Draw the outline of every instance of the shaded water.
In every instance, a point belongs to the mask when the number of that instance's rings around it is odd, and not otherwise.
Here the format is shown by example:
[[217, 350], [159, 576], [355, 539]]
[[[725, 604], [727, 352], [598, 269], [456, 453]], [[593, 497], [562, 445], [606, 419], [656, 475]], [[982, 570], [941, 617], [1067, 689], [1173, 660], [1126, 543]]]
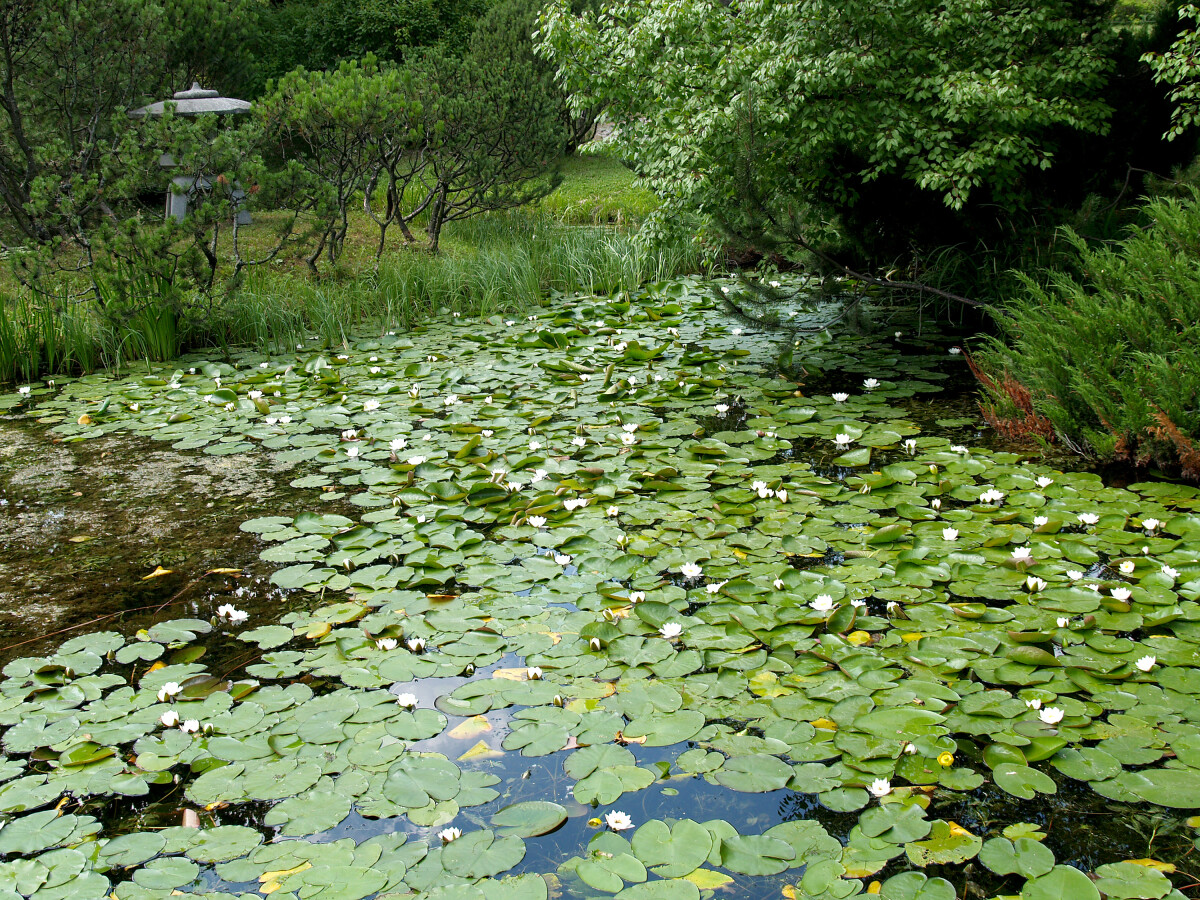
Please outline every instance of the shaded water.
[[95, 441], [67, 443], [48, 434], [47, 423], [10, 415], [0, 420], [0, 667], [12, 658], [48, 652], [71, 636], [90, 630], [112, 629], [128, 634], [157, 621], [184, 616], [209, 619], [221, 603], [231, 602], [251, 613], [254, 621], [274, 620], [297, 600], [268, 582], [273, 567], [258, 558], [265, 542], [237, 528], [242, 521], [270, 510], [297, 513], [311, 505], [311, 492], [289, 486], [289, 481], [303, 474], [303, 467], [281, 463], [268, 455], [215, 457], [196, 451], [175, 451], [138, 435], [109, 436]]

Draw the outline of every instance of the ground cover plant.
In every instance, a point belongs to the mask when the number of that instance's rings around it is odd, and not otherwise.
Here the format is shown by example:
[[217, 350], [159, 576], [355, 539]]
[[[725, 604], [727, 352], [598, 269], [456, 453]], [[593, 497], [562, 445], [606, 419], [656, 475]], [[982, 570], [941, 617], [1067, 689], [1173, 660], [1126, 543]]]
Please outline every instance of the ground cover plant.
[[1143, 222], [1116, 245], [1091, 246], [1077, 234], [1067, 234], [1077, 258], [1067, 270], [1048, 273], [1041, 284], [1028, 277], [997, 320], [999, 336], [983, 340], [977, 367], [986, 391], [985, 412], [999, 426], [1061, 439], [1077, 451], [1101, 459], [1160, 465], [1194, 480], [1200, 479], [1200, 355], [1197, 342], [1200, 296], [1195, 264], [1200, 252], [1200, 211], [1195, 193], [1180, 199], [1161, 198], [1147, 203]]
[[[360, 335], [343, 347], [190, 359], [124, 377], [94, 376], [21, 386], [2, 400], [9, 413], [35, 416], [64, 442], [118, 437], [254, 463], [272, 455], [309, 466], [292, 484], [313, 494], [310, 510], [245, 520], [291, 603], [248, 618], [235, 595], [215, 595], [132, 634], [109, 631], [75, 637], [45, 656], [9, 662], [0, 685], [0, 897], [138, 900], [184, 894], [351, 900], [380, 896], [514, 900], [550, 898], [879, 897], [1186, 898], [1200, 789], [1200, 490], [1164, 481], [1115, 485], [977, 443], [977, 420], [938, 413], [937, 395], [964, 378], [965, 364], [936, 333], [905, 322], [893, 337], [842, 336], [804, 346], [805, 385], [777, 377], [777, 343], [725, 317], [709, 286], [690, 277], [611, 297], [573, 296], [552, 309], [470, 322], [445, 314], [406, 334]], [[199, 829], [177, 826], [180, 805], [198, 813]]]

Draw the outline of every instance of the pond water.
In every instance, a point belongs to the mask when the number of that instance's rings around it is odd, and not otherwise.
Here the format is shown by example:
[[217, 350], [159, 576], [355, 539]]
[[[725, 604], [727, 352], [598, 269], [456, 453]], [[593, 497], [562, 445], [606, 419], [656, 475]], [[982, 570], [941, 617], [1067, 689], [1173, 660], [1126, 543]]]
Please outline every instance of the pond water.
[[705, 284], [685, 278], [616, 298], [571, 298], [526, 317], [436, 321], [409, 334], [364, 335], [340, 350], [186, 360], [124, 375], [60, 380], [5, 397], [0, 425], [0, 900], [136, 900], [181, 894], [346, 900], [392, 895], [497, 900], [893, 897], [1176, 898], [1195, 896], [1200, 757], [1200, 490], [1163, 480], [1106, 480], [997, 441], [974, 414], [966, 365], [936, 328], [895, 319], [882, 334], [846, 331], [802, 343], [787, 377], [774, 367], [787, 333], [759, 331], [726, 315]]

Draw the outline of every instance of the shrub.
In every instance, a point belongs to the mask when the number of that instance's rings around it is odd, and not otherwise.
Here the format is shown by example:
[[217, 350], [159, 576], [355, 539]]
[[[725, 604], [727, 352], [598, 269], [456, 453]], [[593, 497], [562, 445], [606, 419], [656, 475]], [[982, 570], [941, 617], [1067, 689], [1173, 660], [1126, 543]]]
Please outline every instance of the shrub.
[[[1200, 479], [1200, 191], [1182, 199], [1156, 199], [1145, 207], [1145, 222], [1117, 244], [1093, 247], [1073, 232], [1065, 233], [1078, 259], [1073, 271], [1048, 272], [1042, 285], [1023, 275], [1023, 290], [997, 319], [1000, 332], [975, 358], [988, 398], [984, 409], [998, 420], [1014, 424], [1030, 416], [1043, 416], [1069, 447], [1100, 458], [1179, 467], [1186, 478]], [[1020, 411], [1021, 388], [1028, 392], [1031, 409]]]

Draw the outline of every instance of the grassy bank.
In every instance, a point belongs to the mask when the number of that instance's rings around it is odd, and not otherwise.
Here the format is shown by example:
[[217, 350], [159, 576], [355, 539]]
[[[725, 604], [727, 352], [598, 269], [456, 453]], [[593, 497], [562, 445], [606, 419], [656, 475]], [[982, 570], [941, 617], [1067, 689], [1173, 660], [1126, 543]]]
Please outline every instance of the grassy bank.
[[[252, 270], [237, 288], [217, 296], [163, 299], [152, 284], [137, 292], [144, 302], [121, 317], [104, 314], [93, 302], [72, 300], [65, 286], [60, 297], [32, 296], [9, 278], [0, 285], [0, 381], [29, 381], [43, 375], [88, 372], [103, 367], [118, 368], [136, 359], [166, 359], [189, 347], [245, 345], [281, 347], [315, 335], [328, 346], [340, 343], [351, 329], [370, 323], [389, 330], [408, 329], [439, 310], [482, 316], [529, 307], [556, 293], [612, 293], [697, 268], [695, 252], [683, 246], [650, 250], [637, 243], [626, 226], [636, 224], [653, 209], [653, 196], [632, 187], [632, 175], [620, 163], [600, 157], [567, 160], [562, 186], [534, 207], [449, 224], [437, 256], [405, 242], [393, 231], [381, 259], [375, 260], [378, 231], [360, 208], [352, 219], [345, 252], [337, 264], [315, 277], [298, 258]], [[249, 245], [270, 240], [271, 216], [264, 215], [242, 235]]]

